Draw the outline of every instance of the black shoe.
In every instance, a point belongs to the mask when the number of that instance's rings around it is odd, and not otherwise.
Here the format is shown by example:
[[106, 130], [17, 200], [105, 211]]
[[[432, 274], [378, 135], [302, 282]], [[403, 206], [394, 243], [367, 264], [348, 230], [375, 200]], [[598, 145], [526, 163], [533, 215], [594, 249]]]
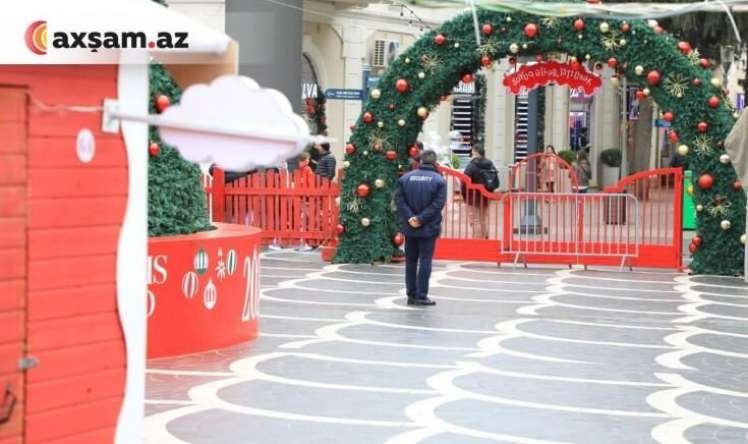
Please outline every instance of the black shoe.
[[432, 300], [427, 297], [423, 298], [408, 298], [407, 304], [409, 305], [424, 306], [431, 306], [436, 305], [436, 302]]

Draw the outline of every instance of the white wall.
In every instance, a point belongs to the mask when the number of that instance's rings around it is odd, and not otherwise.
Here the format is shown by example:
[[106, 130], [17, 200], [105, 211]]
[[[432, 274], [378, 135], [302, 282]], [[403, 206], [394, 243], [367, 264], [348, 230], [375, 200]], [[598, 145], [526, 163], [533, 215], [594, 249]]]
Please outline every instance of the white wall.
[[225, 11], [225, 0], [167, 0], [168, 4], [171, 9], [189, 17], [196, 21], [204, 24], [216, 30], [223, 32], [225, 31], [226, 14]]

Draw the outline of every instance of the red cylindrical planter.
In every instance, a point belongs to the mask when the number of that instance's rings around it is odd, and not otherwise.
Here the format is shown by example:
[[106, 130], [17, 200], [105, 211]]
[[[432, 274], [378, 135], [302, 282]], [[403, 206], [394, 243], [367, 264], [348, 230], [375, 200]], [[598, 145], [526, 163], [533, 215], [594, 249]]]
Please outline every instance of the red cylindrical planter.
[[152, 358], [185, 354], [226, 347], [256, 338], [258, 334], [260, 283], [259, 257], [261, 244], [261, 231], [256, 228], [237, 225], [215, 223], [216, 230], [187, 235], [151, 238], [149, 242], [148, 279], [148, 357]]

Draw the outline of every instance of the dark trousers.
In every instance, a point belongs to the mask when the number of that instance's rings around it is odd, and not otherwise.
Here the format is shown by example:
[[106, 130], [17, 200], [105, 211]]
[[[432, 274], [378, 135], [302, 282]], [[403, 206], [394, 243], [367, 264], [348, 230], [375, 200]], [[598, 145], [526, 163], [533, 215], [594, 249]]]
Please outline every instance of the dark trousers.
[[405, 247], [406, 263], [406, 290], [408, 298], [427, 298], [429, 287], [429, 281], [432, 269], [432, 261], [437, 237], [406, 237]]

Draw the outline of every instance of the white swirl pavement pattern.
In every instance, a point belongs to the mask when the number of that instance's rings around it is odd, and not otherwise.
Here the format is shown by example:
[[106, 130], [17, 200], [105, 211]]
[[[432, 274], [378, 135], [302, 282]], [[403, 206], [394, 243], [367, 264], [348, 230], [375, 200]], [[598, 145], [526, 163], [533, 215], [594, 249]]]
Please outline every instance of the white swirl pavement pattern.
[[367, 266], [322, 264], [315, 255], [277, 252], [263, 254], [261, 337], [253, 343], [199, 355], [150, 362], [146, 424], [148, 444], [311, 443], [647, 443], [748, 443], [748, 287], [737, 279], [692, 277], [677, 273], [638, 271], [624, 273], [543, 268], [526, 269], [498, 268], [489, 264], [437, 262], [432, 279], [431, 295], [438, 303], [437, 307], [415, 308], [405, 305], [401, 265]]

